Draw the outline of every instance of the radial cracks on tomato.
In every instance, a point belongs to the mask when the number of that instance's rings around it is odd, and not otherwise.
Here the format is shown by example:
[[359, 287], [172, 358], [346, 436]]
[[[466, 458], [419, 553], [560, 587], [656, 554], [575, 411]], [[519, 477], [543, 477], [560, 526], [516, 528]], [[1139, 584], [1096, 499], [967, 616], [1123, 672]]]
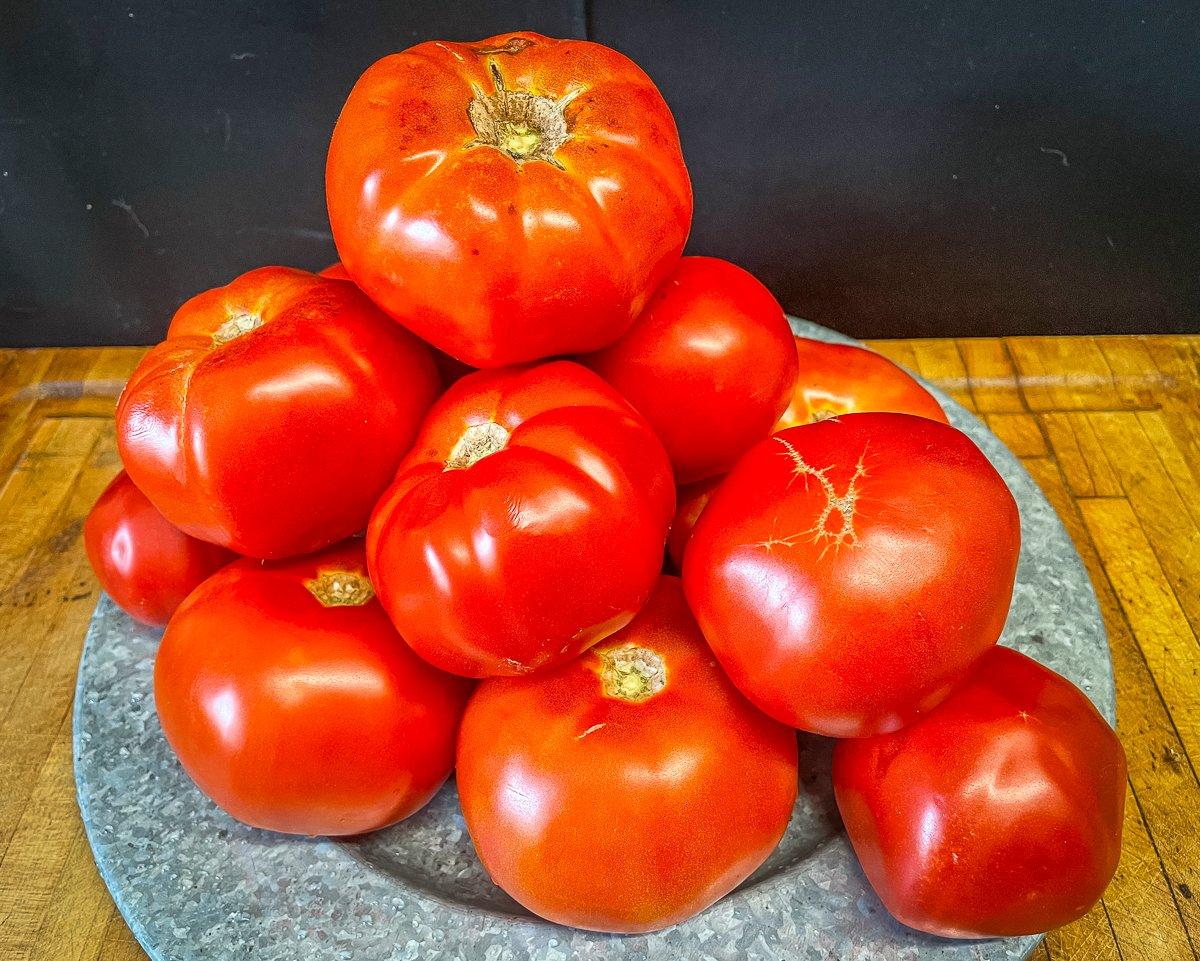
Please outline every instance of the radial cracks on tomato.
[[556, 151], [570, 138], [570, 130], [565, 114], [565, 107], [582, 92], [582, 88], [574, 89], [560, 99], [519, 90], [508, 90], [496, 62], [488, 62], [495, 88], [495, 92], [489, 95], [473, 84], [474, 96], [468, 105], [468, 116], [477, 137], [467, 147], [489, 146], [501, 151], [520, 165], [532, 160], [540, 160], [564, 170], [555, 156]]
[[604, 694], [609, 697], [634, 703], [643, 702], [660, 692], [666, 685], [666, 666], [661, 656], [653, 650], [633, 644], [629, 644], [622, 647], [598, 652], [602, 662], [600, 673]]
[[506, 446], [510, 432], [498, 423], [489, 421], [468, 426], [453, 447], [445, 463], [444, 470], [466, 469], [482, 459], [501, 450]]
[[304, 581], [305, 588], [325, 607], [348, 606], [363, 606], [375, 596], [370, 580], [360, 573], [344, 571], [321, 571], [316, 578]]
[[212, 336], [213, 346], [220, 346], [262, 326], [264, 322], [261, 316], [247, 312], [239, 312], [232, 315], [215, 330]]
[[[832, 546], [837, 550], [843, 545], [854, 546], [858, 545], [858, 537], [853, 523], [859, 494], [858, 482], [867, 475], [864, 464], [867, 451], [865, 446], [857, 462], [853, 475], [840, 496], [828, 475], [833, 465], [818, 469], [812, 467], [786, 438], [778, 436], [773, 438], [784, 447], [783, 453], [793, 464], [793, 474], [788, 486], [798, 477], [815, 477], [827, 499], [816, 521], [809, 529], [783, 537], [773, 536], [757, 545], [770, 551], [777, 546], [791, 546], [806, 539], [814, 543], [826, 541], [820, 557]], [[838, 525], [831, 529], [829, 520], [836, 515]]]

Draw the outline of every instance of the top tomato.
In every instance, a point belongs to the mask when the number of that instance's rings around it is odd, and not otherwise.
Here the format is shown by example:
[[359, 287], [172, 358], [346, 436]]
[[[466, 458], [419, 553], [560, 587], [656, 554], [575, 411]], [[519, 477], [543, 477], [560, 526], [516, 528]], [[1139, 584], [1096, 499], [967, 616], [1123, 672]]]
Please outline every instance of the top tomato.
[[122, 460], [132, 480], [168, 520], [188, 534], [254, 557], [280, 557], [309, 552], [364, 529], [370, 512], [415, 437], [422, 416], [438, 392], [438, 376], [427, 348], [375, 308], [353, 284], [287, 268], [269, 267], [249, 272], [227, 286], [199, 294], [179, 308], [165, 340], [146, 355], [126, 386], [117, 409], [117, 435]]
[[685, 257], [660, 288], [630, 331], [612, 346], [585, 359], [587, 363], [613, 385], [650, 421], [668, 451], [679, 483], [688, 483], [728, 471], [740, 455], [768, 434], [788, 403], [796, 382], [797, 360], [792, 332], [776, 299], [753, 275], [731, 263], [712, 257]]
[[622, 334], [679, 258], [690, 227], [693, 200], [673, 118], [655, 85], [631, 60], [599, 44], [515, 32], [472, 44], [428, 42], [384, 58], [368, 69], [353, 88], [334, 130], [325, 174], [329, 216], [338, 252], [350, 275], [377, 304], [435, 346], [476, 367], [491, 367], [601, 348]]

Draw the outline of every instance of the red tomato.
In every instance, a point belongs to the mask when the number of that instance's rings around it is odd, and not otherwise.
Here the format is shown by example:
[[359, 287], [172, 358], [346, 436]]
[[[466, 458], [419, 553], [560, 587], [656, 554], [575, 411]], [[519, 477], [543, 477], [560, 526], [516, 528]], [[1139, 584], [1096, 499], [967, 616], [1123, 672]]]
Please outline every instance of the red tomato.
[[649, 596], [657, 578], [675, 497], [667, 457], [647, 424], [600, 378], [576, 364], [560, 361], [536, 367], [480, 372], [458, 381], [434, 406], [413, 449], [373, 514], [368, 532], [368, 554], [376, 587], [397, 628], [416, 652], [443, 669], [470, 676], [516, 674], [570, 658], [627, 624]]
[[946, 416], [936, 399], [903, 369], [885, 357], [867, 349], [847, 344], [835, 344], [796, 336], [799, 372], [790, 404], [775, 427], [780, 430], [844, 414], [860, 412], [889, 412], [914, 414], [947, 423]]
[[470, 683], [431, 668], [407, 648], [374, 598], [360, 542], [348, 542], [320, 554], [282, 562], [238, 561], [211, 577], [185, 601], [167, 627], [155, 665], [155, 698], [164, 733], [189, 775], [206, 795], [235, 818], [259, 828], [304, 835], [343, 835], [375, 830], [411, 815], [434, 795], [452, 768], [457, 729]]
[[761, 714], [738, 693], [716, 664], [687, 609], [677, 578], [663, 577], [648, 604], [627, 628], [572, 662], [532, 676], [483, 681], [468, 705], [459, 742], [457, 780], [466, 822], [481, 859], [495, 882], [528, 909], [549, 920], [585, 929], [626, 933], [659, 930], [696, 914], [736, 887], [770, 854], [786, 828], [797, 793], [797, 747], [794, 732]]
[[647, 418], [667, 448], [679, 483], [688, 483], [728, 471], [741, 454], [768, 434], [788, 404], [798, 374], [793, 335], [777, 301], [765, 287], [749, 273], [729, 262], [709, 257], [685, 257], [659, 289], [630, 331], [612, 346], [585, 359]]
[[677, 491], [677, 506], [667, 544], [668, 553], [677, 570], [682, 570], [686, 547], [696, 523], [716, 490], [724, 479], [724, 474], [691, 484], [679, 487]]
[[101, 495], [86, 519], [83, 530], [87, 556], [102, 588], [125, 612], [140, 622], [154, 626], [163, 626], [186, 596], [212, 573], [234, 559], [236, 555], [218, 546], [190, 537], [168, 522], [122, 470]]
[[[475, 369], [451, 356], [431, 346], [430, 351], [444, 386], [448, 386]], [[320, 272], [320, 276], [344, 280], [354, 282], [340, 261], [327, 267]]]
[[743, 692], [771, 716], [819, 734], [850, 738], [893, 730], [939, 703], [1001, 634], [1011, 599], [1020, 541], [1018, 509], [1002, 478], [970, 439], [952, 427], [909, 414], [861, 413], [783, 431], [754, 447], [725, 479], [695, 526], [684, 560], [684, 583], [692, 609], [720, 661]]
[[269, 267], [249, 272], [225, 287], [202, 293], [183, 305], [173, 319], [165, 341], [147, 353], [123, 392], [117, 410], [118, 443], [123, 461], [132, 479], [168, 520], [189, 534], [257, 557], [279, 557], [312, 551], [363, 529], [374, 504], [391, 479], [440, 385], [427, 348], [375, 308], [354, 285], [287, 268]]
[[692, 195], [673, 118], [654, 84], [631, 60], [599, 44], [514, 32], [472, 44], [428, 42], [382, 59], [367, 70], [353, 88], [333, 132], [326, 172], [326, 191], [333, 236], [346, 270], [377, 304], [433, 345], [475, 367], [491, 367], [598, 349], [620, 336], [678, 260], [691, 225]]
[[983, 657], [971, 678], [934, 711], [897, 733], [839, 743], [835, 749], [833, 775], [838, 806], [865, 873], [889, 911], [906, 925], [934, 934], [957, 938], [1004, 937], [1044, 932], [1078, 919], [1098, 900], [1113, 875], [1120, 856], [1126, 774], [1125, 753], [1117, 737], [1083, 693], [1064, 678], [1015, 651], [997, 647]]

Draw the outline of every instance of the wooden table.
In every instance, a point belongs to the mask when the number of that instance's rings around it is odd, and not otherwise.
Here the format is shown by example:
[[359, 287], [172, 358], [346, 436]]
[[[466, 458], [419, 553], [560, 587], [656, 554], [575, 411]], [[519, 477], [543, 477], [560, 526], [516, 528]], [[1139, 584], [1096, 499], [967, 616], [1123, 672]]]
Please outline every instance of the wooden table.
[[[1197, 960], [1200, 925], [1200, 644], [1200, 336], [896, 341], [872, 345], [942, 387], [979, 414], [1026, 464], [1060, 514], [1087, 564], [1108, 625], [1117, 685], [1119, 731], [1129, 754], [1129, 785], [1122, 864], [1105, 898], [1086, 918], [1049, 936], [1037, 959]], [[81, 642], [98, 593], [84, 555], [80, 533], [87, 510], [118, 467], [111, 420], [115, 397], [142, 353], [141, 348], [0, 351], [0, 683], [0, 960], [90, 961], [144, 958], [100, 882], [78, 815], [71, 766], [71, 702]]]

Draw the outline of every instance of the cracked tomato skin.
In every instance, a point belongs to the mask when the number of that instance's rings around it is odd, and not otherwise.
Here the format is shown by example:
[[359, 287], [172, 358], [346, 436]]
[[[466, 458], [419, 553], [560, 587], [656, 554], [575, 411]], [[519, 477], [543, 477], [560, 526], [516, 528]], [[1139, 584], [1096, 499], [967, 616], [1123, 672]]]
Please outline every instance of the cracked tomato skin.
[[[674, 121], [660, 93], [642, 70], [622, 54], [593, 42], [553, 39], [533, 33], [511, 33], [474, 43], [426, 42], [377, 61], [357, 81], [334, 128], [325, 172], [329, 218], [340, 258], [355, 281], [382, 308], [429, 343], [472, 366], [490, 368], [601, 348], [622, 334], [678, 260], [691, 226], [692, 195]], [[543, 105], [556, 130], [526, 124], [481, 125], [500, 102], [519, 112], [530, 104]]]
[[779, 430], [845, 414], [863, 412], [888, 412], [913, 414], [948, 423], [947, 417], [936, 399], [909, 374], [887, 358], [863, 347], [825, 342], [796, 336], [795, 343], [798, 360], [798, 373], [790, 402], [774, 429]]
[[122, 460], [133, 481], [169, 521], [188, 534], [250, 556], [274, 558], [310, 552], [363, 530], [372, 509], [416, 435], [422, 417], [439, 391], [438, 376], [427, 347], [377, 309], [352, 283], [281, 267], [263, 267], [191, 299], [174, 316], [166, 339], [145, 356], [128, 383], [117, 406], [117, 437]]
[[684, 559], [684, 582], [691, 608], [715, 653], [738, 687], [766, 713], [804, 730], [833, 737], [858, 737], [894, 730], [940, 702], [1000, 636], [1011, 598], [1020, 544], [1019, 512], [1006, 484], [979, 449], [960, 431], [932, 420], [904, 414], [862, 413], [786, 430], [755, 446], [723, 481], [695, 526]]
[[[766, 859], [786, 830], [797, 792], [797, 745], [795, 732], [763, 715], [741, 696], [716, 664], [685, 604], [678, 579], [663, 576], [648, 604], [626, 628], [569, 663], [528, 677], [489, 679], [478, 687], [467, 708], [460, 737], [456, 774], [465, 820], [481, 859], [495, 883], [535, 914], [555, 922], [589, 930], [625, 933], [653, 931], [684, 921], [732, 890]], [[657, 689], [612, 685], [614, 661], [627, 665], [634, 657], [663, 670]]]
[[235, 558], [235, 554], [221, 547], [189, 536], [167, 521], [133, 483], [123, 470], [112, 481], [98, 499], [85, 521], [83, 531], [87, 556], [102, 588], [124, 611], [139, 622], [153, 626], [165, 625], [179, 604], [206, 578]]
[[368, 529], [367, 549], [373, 580], [396, 627], [415, 651], [442, 669], [473, 677], [524, 673], [576, 655], [627, 624], [650, 595], [659, 572], [675, 497], [669, 463], [660, 443], [644, 420], [598, 376], [575, 363], [560, 361], [539, 366], [476, 372], [453, 385], [433, 407], [413, 448], [375, 510]]
[[984, 656], [970, 678], [936, 709], [899, 732], [840, 742], [835, 749], [833, 771], [836, 799], [850, 839], [867, 876], [887, 908], [901, 922], [925, 932], [953, 938], [1010, 937], [1044, 932], [1079, 919], [1098, 901], [1116, 869], [1120, 855], [1127, 763], [1122, 744], [1085, 695], [1066, 679], [1017, 652], [999, 646]]
[[361, 541], [353, 540], [308, 557], [272, 562], [243, 559], [224, 568], [188, 597], [169, 623], [156, 659], [154, 687], [157, 711], [167, 739], [196, 785], [230, 815], [254, 827], [300, 835], [349, 835], [374, 830], [408, 817], [430, 800], [451, 772], [459, 721], [470, 690], [470, 683], [432, 668], [408, 649], [371, 593]]
[[667, 449], [679, 483], [687, 484], [728, 471], [739, 456], [768, 434], [790, 401], [798, 370], [793, 334], [779, 304], [765, 286], [744, 269], [716, 257], [684, 257], [655, 294], [632, 328], [612, 346], [583, 359], [646, 416]]

